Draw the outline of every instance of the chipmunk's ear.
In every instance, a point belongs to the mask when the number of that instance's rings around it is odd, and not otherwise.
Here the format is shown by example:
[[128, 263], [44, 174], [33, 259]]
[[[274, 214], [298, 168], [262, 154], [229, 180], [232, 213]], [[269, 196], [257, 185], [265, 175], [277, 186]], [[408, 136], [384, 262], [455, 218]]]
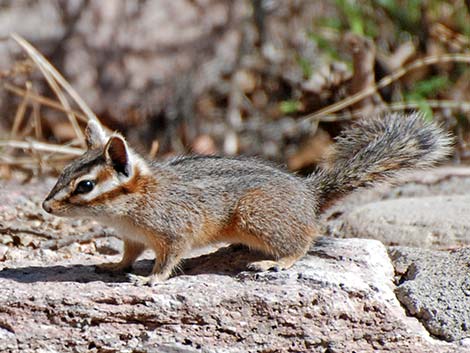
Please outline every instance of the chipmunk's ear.
[[128, 149], [127, 144], [123, 137], [119, 135], [112, 135], [109, 139], [105, 147], [104, 151], [105, 157], [107, 162], [112, 165], [116, 172], [120, 173], [128, 177], [131, 172], [131, 168]]
[[94, 120], [90, 119], [87, 126], [85, 130], [85, 134], [86, 142], [88, 149], [94, 149], [98, 148], [103, 147], [106, 142], [106, 135], [104, 130], [99, 123]]

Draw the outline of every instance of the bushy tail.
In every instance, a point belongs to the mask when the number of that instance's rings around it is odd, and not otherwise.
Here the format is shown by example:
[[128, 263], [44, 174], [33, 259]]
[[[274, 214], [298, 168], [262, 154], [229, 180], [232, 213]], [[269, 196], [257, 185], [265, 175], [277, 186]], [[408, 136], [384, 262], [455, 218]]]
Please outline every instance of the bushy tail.
[[392, 180], [401, 171], [428, 167], [444, 159], [451, 154], [453, 139], [436, 124], [425, 121], [421, 114], [414, 113], [409, 115], [394, 114], [379, 118], [361, 120], [350, 128], [345, 130], [337, 140], [336, 147], [331, 167], [318, 171], [307, 178], [309, 184], [319, 198], [319, 208], [321, 212], [329, 207], [334, 201], [358, 188], [369, 186], [376, 182]]

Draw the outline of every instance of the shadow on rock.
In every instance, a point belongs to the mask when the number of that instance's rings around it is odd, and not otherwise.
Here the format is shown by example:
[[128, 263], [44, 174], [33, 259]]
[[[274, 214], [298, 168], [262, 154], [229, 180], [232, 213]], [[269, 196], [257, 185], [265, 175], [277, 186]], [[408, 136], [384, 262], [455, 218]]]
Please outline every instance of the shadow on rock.
[[[80, 265], [74, 264], [72, 265], [38, 266], [34, 266], [11, 268], [4, 268], [0, 273], [0, 278], [8, 279], [23, 283], [46, 282], [72, 282], [85, 283], [97, 281], [108, 283], [121, 283], [130, 281], [125, 273], [112, 273], [97, 269], [97, 265]], [[237, 245], [222, 248], [213, 253], [204, 255], [198, 257], [185, 259], [180, 267], [173, 276], [190, 275], [213, 274], [234, 276], [247, 269], [247, 264], [253, 261], [266, 258], [266, 257], [257, 252], [249, 251], [246, 247]], [[144, 276], [149, 274], [153, 266], [153, 260], [141, 260], [136, 262], [130, 272]]]

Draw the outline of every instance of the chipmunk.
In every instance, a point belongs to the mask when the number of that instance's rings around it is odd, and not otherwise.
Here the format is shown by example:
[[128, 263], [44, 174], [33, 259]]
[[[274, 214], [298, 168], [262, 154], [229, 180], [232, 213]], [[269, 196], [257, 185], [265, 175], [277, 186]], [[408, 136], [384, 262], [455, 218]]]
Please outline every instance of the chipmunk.
[[145, 249], [150, 248], [155, 252], [156, 258], [151, 274], [145, 281], [151, 285], [167, 279], [185, 254], [194, 248], [222, 242], [242, 244], [265, 253], [269, 258], [249, 264], [250, 269], [258, 271], [287, 269], [306, 253], [313, 241], [319, 234], [319, 215], [335, 201], [358, 188], [371, 185], [379, 181], [392, 180], [399, 171], [431, 166], [451, 153], [452, 139], [440, 127], [426, 121], [417, 112], [409, 115], [392, 114], [384, 117], [360, 120], [338, 137], [330, 166], [303, 178], [256, 159], [209, 156], [187, 156], [161, 162], [150, 162], [130, 148], [122, 134], [116, 133], [107, 136], [99, 124], [91, 119], [85, 131], [88, 151], [65, 167], [57, 182], [43, 203], [44, 210], [58, 216], [88, 217], [115, 228], [124, 242], [124, 253], [121, 262], [102, 265], [106, 269], [117, 271], [128, 269]]

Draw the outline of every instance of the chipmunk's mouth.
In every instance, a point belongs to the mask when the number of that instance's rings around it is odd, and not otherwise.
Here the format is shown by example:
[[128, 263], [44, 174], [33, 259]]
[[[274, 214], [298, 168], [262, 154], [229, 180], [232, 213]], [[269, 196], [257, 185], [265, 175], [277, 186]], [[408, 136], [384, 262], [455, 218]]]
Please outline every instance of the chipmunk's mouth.
[[50, 200], [46, 199], [42, 204], [42, 208], [48, 213], [58, 216], [67, 216], [67, 213], [68, 207], [64, 207], [63, 205], [59, 205], [57, 204], [58, 202], [54, 200]]

